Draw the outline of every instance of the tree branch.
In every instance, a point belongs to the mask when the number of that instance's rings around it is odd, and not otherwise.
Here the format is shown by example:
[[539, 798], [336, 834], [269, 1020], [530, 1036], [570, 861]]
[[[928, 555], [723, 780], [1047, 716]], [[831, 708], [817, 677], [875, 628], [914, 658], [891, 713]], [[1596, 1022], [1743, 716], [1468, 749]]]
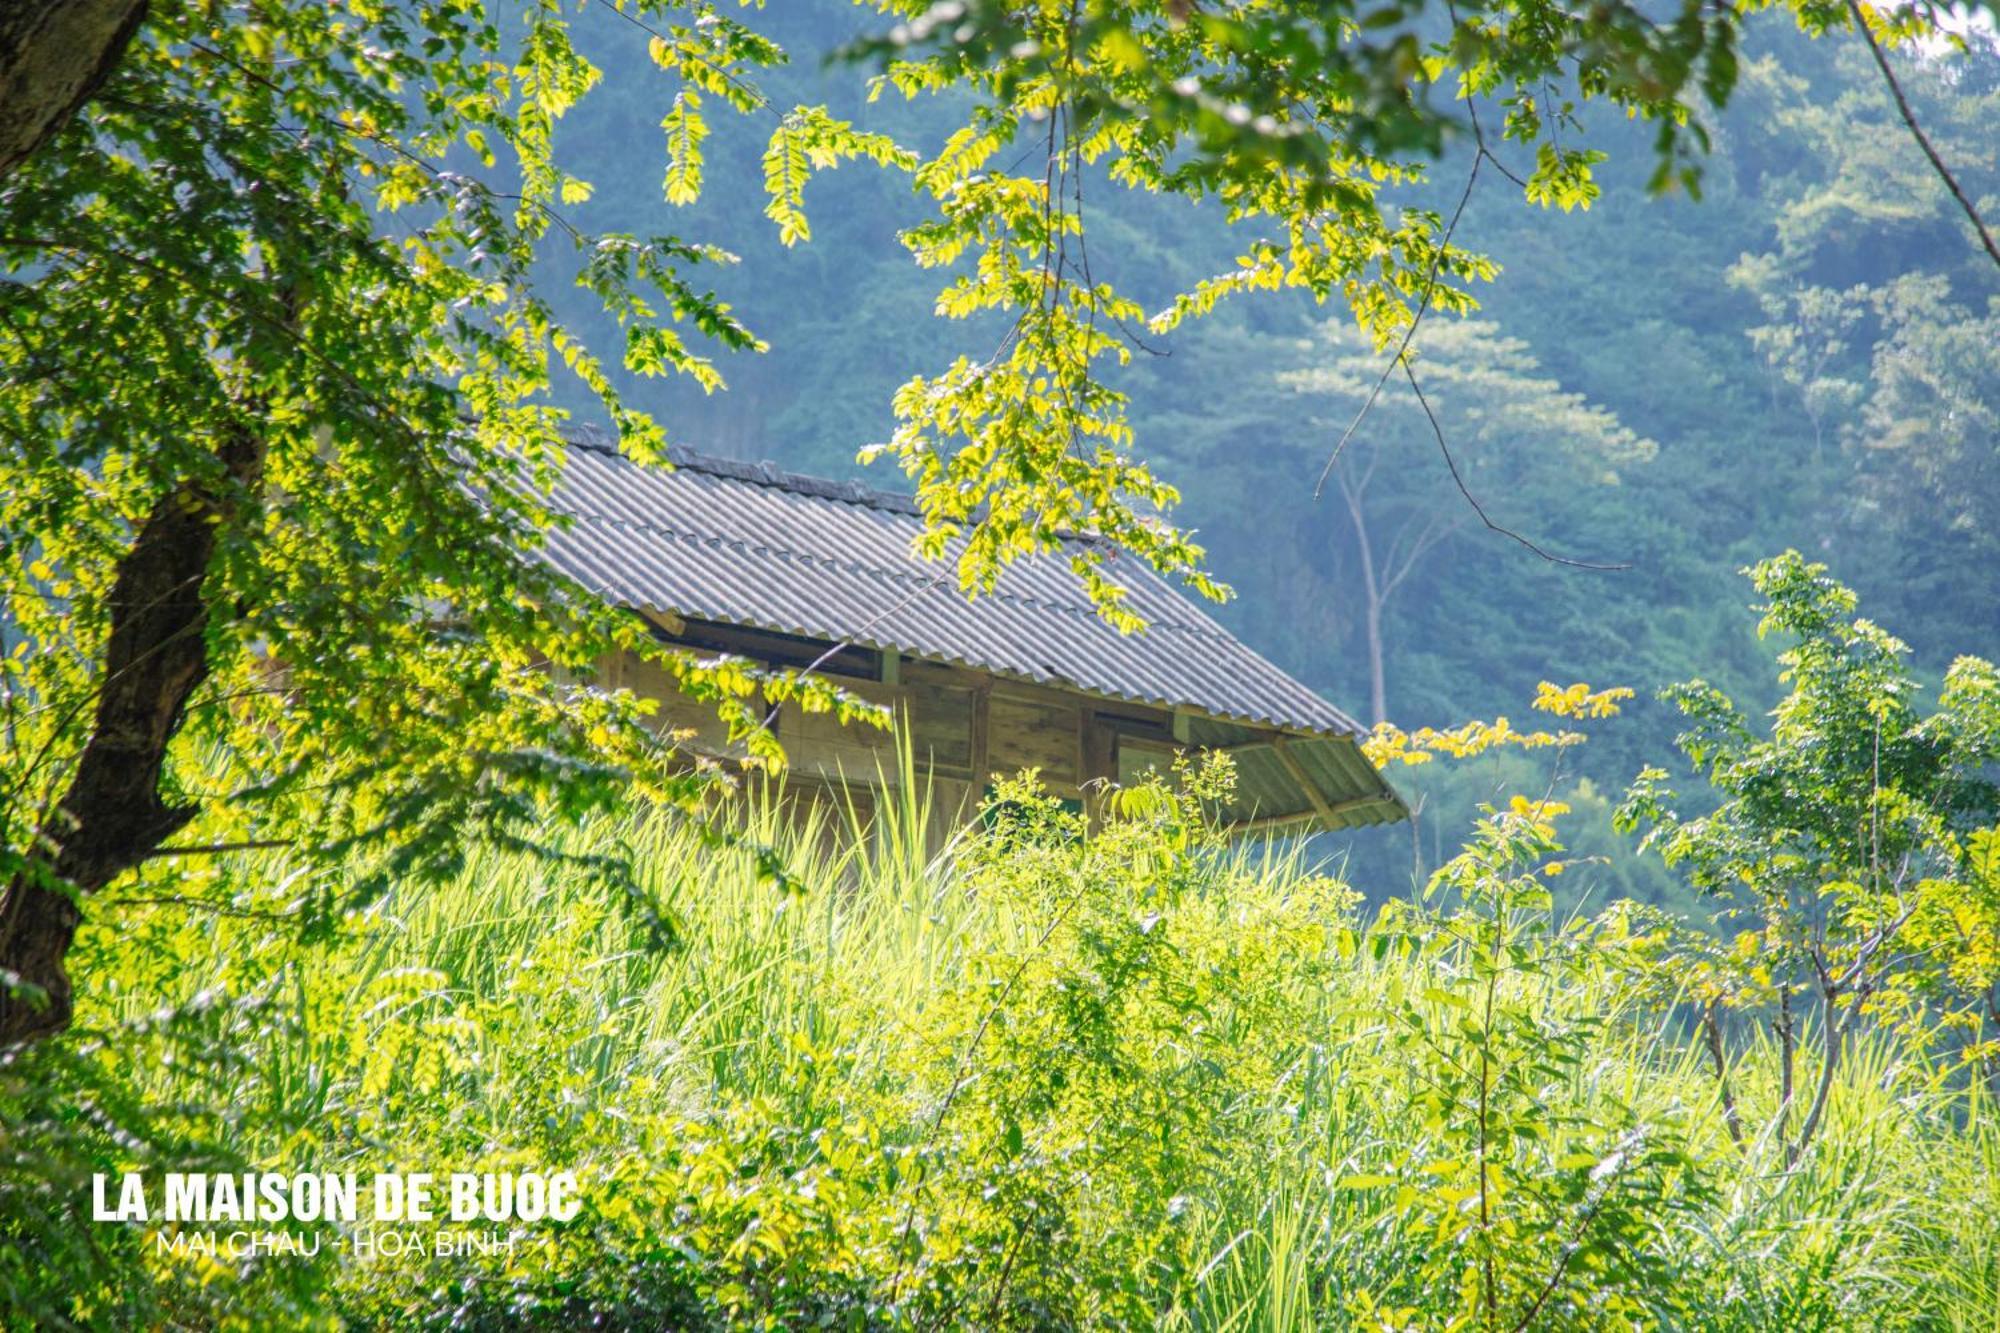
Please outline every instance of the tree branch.
[[1847, 7], [1890, 91], [1899, 114], [1949, 192], [1971, 222], [1986, 252], [1996, 265], [2000, 265], [2000, 246], [1982, 218], [1919, 124], [1900, 84], [1870, 26], [1859, 0], [1847, 0]]
[[1589, 562], [1555, 554], [1516, 531], [1495, 522], [1468, 488], [1447, 443], [1444, 433], [1408, 362], [1398, 360], [1430, 424], [1437, 443], [1459, 492], [1487, 528], [1520, 544], [1545, 560], [1563, 566], [1590, 570], [1613, 571], [1629, 569], [1630, 564]]
[[1728, 1077], [1728, 1071], [1718, 1002], [1710, 999], [1704, 1007], [1702, 1021], [1706, 1041], [1715, 1069], [1725, 1124], [1732, 1140], [1740, 1153], [1746, 1148], [1741, 1118]]
[[1469, 202], [1478, 178], [1483, 156], [1475, 156], [1464, 190], [1447, 226], [1425, 279], [1422, 298], [1393, 357], [1385, 367], [1368, 396], [1332, 451], [1315, 485], [1313, 495], [1318, 499], [1347, 445], [1376, 402], [1387, 380], [1398, 366], [1405, 366], [1409, 347], [1433, 299], [1438, 273], [1458, 224]]
[[168, 845], [155, 848], [146, 859], [188, 856], [219, 855], [242, 851], [288, 848], [296, 845], [292, 839], [254, 839], [199, 845]]

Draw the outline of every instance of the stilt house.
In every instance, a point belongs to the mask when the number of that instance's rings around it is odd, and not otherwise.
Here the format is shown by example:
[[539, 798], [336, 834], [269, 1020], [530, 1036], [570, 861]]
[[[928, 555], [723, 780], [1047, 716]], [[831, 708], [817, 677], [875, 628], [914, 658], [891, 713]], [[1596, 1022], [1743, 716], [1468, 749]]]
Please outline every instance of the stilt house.
[[[1113, 570], [1149, 629], [1125, 636], [1099, 618], [1066, 560], [1034, 557], [1011, 566], [994, 594], [968, 600], [950, 568], [912, 554], [923, 520], [909, 497], [676, 450], [674, 471], [641, 468], [587, 439], [574, 447], [552, 506], [576, 522], [550, 535], [546, 555], [569, 576], [645, 618], [661, 638], [709, 654], [727, 653], [782, 667], [813, 667], [859, 696], [891, 705], [932, 790], [937, 825], [969, 815], [993, 778], [1033, 767], [1053, 792], [1074, 800], [1167, 762], [1176, 750], [1221, 750], [1232, 756], [1238, 776], [1235, 800], [1221, 818], [1240, 831], [1342, 829], [1400, 820], [1404, 805], [1356, 744], [1364, 731], [1354, 720], [1244, 644], [1139, 561], [1118, 559]], [[882, 774], [896, 774], [891, 733], [786, 706], [774, 719], [796, 786], [840, 793], [866, 810]], [[608, 664], [607, 682], [660, 698], [663, 723], [693, 731], [695, 744], [727, 758], [727, 742], [711, 710], [681, 695], [659, 669], [635, 660]]]

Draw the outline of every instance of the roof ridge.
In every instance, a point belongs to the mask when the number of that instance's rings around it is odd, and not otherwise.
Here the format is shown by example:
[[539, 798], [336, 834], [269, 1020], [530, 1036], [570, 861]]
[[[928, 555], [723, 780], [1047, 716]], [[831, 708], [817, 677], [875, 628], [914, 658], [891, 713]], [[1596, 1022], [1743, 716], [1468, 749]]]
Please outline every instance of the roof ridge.
[[[665, 452], [676, 469], [869, 508], [921, 517], [922, 512], [915, 499], [908, 494], [868, 486], [855, 480], [841, 481], [783, 469], [767, 459], [756, 463], [701, 452], [682, 444], [669, 444]], [[596, 425], [573, 426], [563, 434], [567, 444], [632, 463], [619, 450], [617, 442]]]

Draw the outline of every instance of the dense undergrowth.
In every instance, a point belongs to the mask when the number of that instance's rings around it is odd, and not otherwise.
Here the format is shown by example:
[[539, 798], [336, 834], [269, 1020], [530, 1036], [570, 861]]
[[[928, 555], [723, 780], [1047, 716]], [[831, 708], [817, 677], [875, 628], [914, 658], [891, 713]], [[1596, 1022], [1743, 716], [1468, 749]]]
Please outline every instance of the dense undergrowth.
[[[281, 857], [242, 857], [214, 866], [213, 911], [131, 901], [100, 916], [82, 946], [92, 985], [80, 1034], [22, 1057], [0, 1076], [5, 1227], [0, 1293], [22, 1325], [726, 1328], [1480, 1328], [1993, 1328], [2000, 1280], [2000, 1123], [1979, 1087], [1911, 1042], [1867, 1037], [1839, 1071], [1823, 1130], [1790, 1167], [1778, 1140], [1768, 1038], [1740, 1033], [1733, 1096], [1749, 1132], [1740, 1148], [1725, 1130], [1713, 1073], [1679, 1006], [1624, 966], [1648, 937], [1628, 919], [1555, 923], [1541, 884], [1553, 849], [1552, 809], [1525, 801], [1493, 814], [1423, 908], [1398, 904], [1364, 927], [1348, 889], [1281, 847], [1223, 844], [1199, 818], [1207, 772], [1121, 795], [1119, 816], [1095, 833], [1021, 787], [981, 827], [930, 857], [915, 803], [892, 804], [875, 838], [829, 837], [824, 813], [800, 825], [767, 806], [750, 822], [780, 850], [801, 887], [789, 896], [676, 825], [600, 823], [568, 836], [571, 849], [631, 852], [684, 925], [681, 948], [659, 951], [607, 888], [514, 856], [485, 854], [445, 889], [388, 900], [336, 944], [307, 949], [265, 912], [292, 893]], [[525, 1229], [512, 1254], [357, 1262], [336, 1253], [225, 1264], [162, 1256], [146, 1227], [83, 1221], [91, 1171], [201, 1168], [578, 1170], [587, 1203], [574, 1223]]]

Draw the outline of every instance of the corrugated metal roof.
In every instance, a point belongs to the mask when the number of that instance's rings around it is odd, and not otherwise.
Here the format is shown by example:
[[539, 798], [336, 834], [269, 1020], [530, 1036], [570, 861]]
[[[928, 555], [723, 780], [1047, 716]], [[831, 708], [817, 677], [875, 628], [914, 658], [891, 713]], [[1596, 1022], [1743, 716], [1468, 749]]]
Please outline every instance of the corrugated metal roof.
[[923, 522], [911, 498], [675, 449], [675, 471], [640, 467], [594, 439], [577, 440], [550, 506], [576, 522], [549, 533], [545, 554], [560, 570], [611, 601], [822, 640], [847, 642], [1100, 695], [1322, 736], [1356, 736], [1362, 730], [1354, 720], [1246, 646], [1140, 561], [1114, 555], [1107, 571], [1130, 591], [1129, 604], [1149, 625], [1143, 634], [1123, 635], [1098, 617], [1077, 577], [1061, 557], [1032, 556], [1009, 567], [995, 593], [971, 599], [958, 590], [952, 564], [926, 562], [912, 552]]

